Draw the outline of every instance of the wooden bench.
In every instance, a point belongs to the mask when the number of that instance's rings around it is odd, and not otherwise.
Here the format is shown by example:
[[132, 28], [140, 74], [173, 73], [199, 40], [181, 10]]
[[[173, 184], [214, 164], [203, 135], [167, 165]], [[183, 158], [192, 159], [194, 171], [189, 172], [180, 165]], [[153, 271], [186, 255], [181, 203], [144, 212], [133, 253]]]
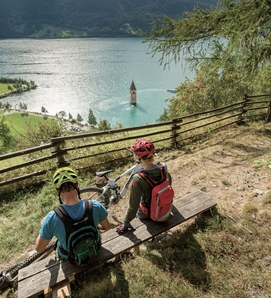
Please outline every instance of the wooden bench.
[[[189, 219], [214, 207], [216, 204], [208, 195], [200, 191], [197, 191], [174, 201], [172, 213], [174, 213], [166, 223], [156, 223], [150, 220], [144, 220], [134, 219], [132, 223], [136, 228], [136, 230], [126, 232], [122, 235], [118, 235], [114, 228], [102, 234], [102, 246], [96, 259], [89, 265], [81, 267], [73, 265], [66, 261], [62, 262], [56, 260], [54, 255], [49, 256], [43, 260], [32, 264], [20, 270], [18, 277], [18, 298], [22, 298], [35, 297], [43, 293], [46, 289], [50, 292], [51, 288], [54, 292], [58, 292], [60, 287], [62, 292], [65, 290], [70, 291], [64, 288], [69, 286], [69, 282], [76, 274], [85, 270], [91, 270], [103, 264], [107, 261], [119, 255], [124, 252], [137, 246], [170, 229], [188, 220]], [[53, 297], [66, 297], [68, 294], [63, 295], [53, 293]]]

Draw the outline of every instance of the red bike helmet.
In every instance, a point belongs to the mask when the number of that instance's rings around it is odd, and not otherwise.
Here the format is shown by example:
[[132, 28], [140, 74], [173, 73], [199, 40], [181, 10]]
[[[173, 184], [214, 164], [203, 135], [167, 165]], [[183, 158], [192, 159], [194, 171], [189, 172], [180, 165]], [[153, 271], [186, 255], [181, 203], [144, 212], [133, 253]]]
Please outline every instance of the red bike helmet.
[[153, 143], [148, 140], [140, 140], [136, 142], [129, 148], [135, 153], [135, 154], [139, 156], [139, 157], [144, 159], [144, 158], [148, 157], [149, 154], [154, 154], [155, 152], [155, 148], [153, 144]]

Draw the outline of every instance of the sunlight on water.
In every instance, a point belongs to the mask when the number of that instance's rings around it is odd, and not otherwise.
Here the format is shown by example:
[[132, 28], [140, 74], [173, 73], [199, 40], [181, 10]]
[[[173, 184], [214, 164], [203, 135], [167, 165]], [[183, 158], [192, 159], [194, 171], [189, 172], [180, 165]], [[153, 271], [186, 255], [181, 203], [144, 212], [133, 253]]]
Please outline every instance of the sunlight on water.
[[[142, 38], [123, 38], [119, 39], [101, 38], [88, 39], [48, 40], [0, 40], [0, 77], [15, 77], [34, 81], [39, 87], [35, 90], [1, 100], [4, 102], [8, 101], [14, 108], [16, 103], [26, 103], [30, 111], [40, 112], [43, 105], [53, 116], [62, 110], [76, 118], [79, 113], [87, 123], [89, 109], [91, 108], [97, 120], [105, 119], [114, 125], [120, 123], [125, 127], [141, 125], [148, 123], [155, 123], [167, 105], [166, 100], [174, 95], [165, 90], [174, 88], [184, 81], [186, 76], [191, 79], [195, 76], [191, 71], [184, 71], [181, 65], [173, 65], [168, 69], [163, 70], [158, 61], [159, 57], [152, 58], [148, 54], [147, 44], [142, 44]], [[129, 88], [133, 79], [137, 90], [137, 106], [130, 106]]]

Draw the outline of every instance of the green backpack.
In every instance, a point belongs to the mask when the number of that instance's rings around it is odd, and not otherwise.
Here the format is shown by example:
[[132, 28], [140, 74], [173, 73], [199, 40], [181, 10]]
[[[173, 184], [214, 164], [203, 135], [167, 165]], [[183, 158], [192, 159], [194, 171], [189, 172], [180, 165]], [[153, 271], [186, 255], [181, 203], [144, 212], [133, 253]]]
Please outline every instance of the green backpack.
[[95, 226], [93, 221], [92, 202], [91, 200], [85, 200], [85, 213], [81, 220], [75, 221], [70, 217], [62, 206], [58, 206], [54, 210], [63, 223], [65, 227], [66, 233], [66, 242], [67, 250], [63, 249], [60, 245], [58, 248], [62, 254], [67, 256], [69, 261], [73, 264], [81, 265], [90, 263], [98, 254], [98, 251], [101, 245], [101, 239], [99, 230]]

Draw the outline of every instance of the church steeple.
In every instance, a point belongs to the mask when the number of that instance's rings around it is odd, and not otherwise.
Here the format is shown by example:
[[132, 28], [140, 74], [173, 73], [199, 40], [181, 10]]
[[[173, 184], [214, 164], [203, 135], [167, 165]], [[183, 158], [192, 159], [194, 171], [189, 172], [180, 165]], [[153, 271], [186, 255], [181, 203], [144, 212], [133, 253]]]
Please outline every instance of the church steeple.
[[133, 80], [130, 87], [130, 104], [135, 105], [136, 105], [136, 88]]

